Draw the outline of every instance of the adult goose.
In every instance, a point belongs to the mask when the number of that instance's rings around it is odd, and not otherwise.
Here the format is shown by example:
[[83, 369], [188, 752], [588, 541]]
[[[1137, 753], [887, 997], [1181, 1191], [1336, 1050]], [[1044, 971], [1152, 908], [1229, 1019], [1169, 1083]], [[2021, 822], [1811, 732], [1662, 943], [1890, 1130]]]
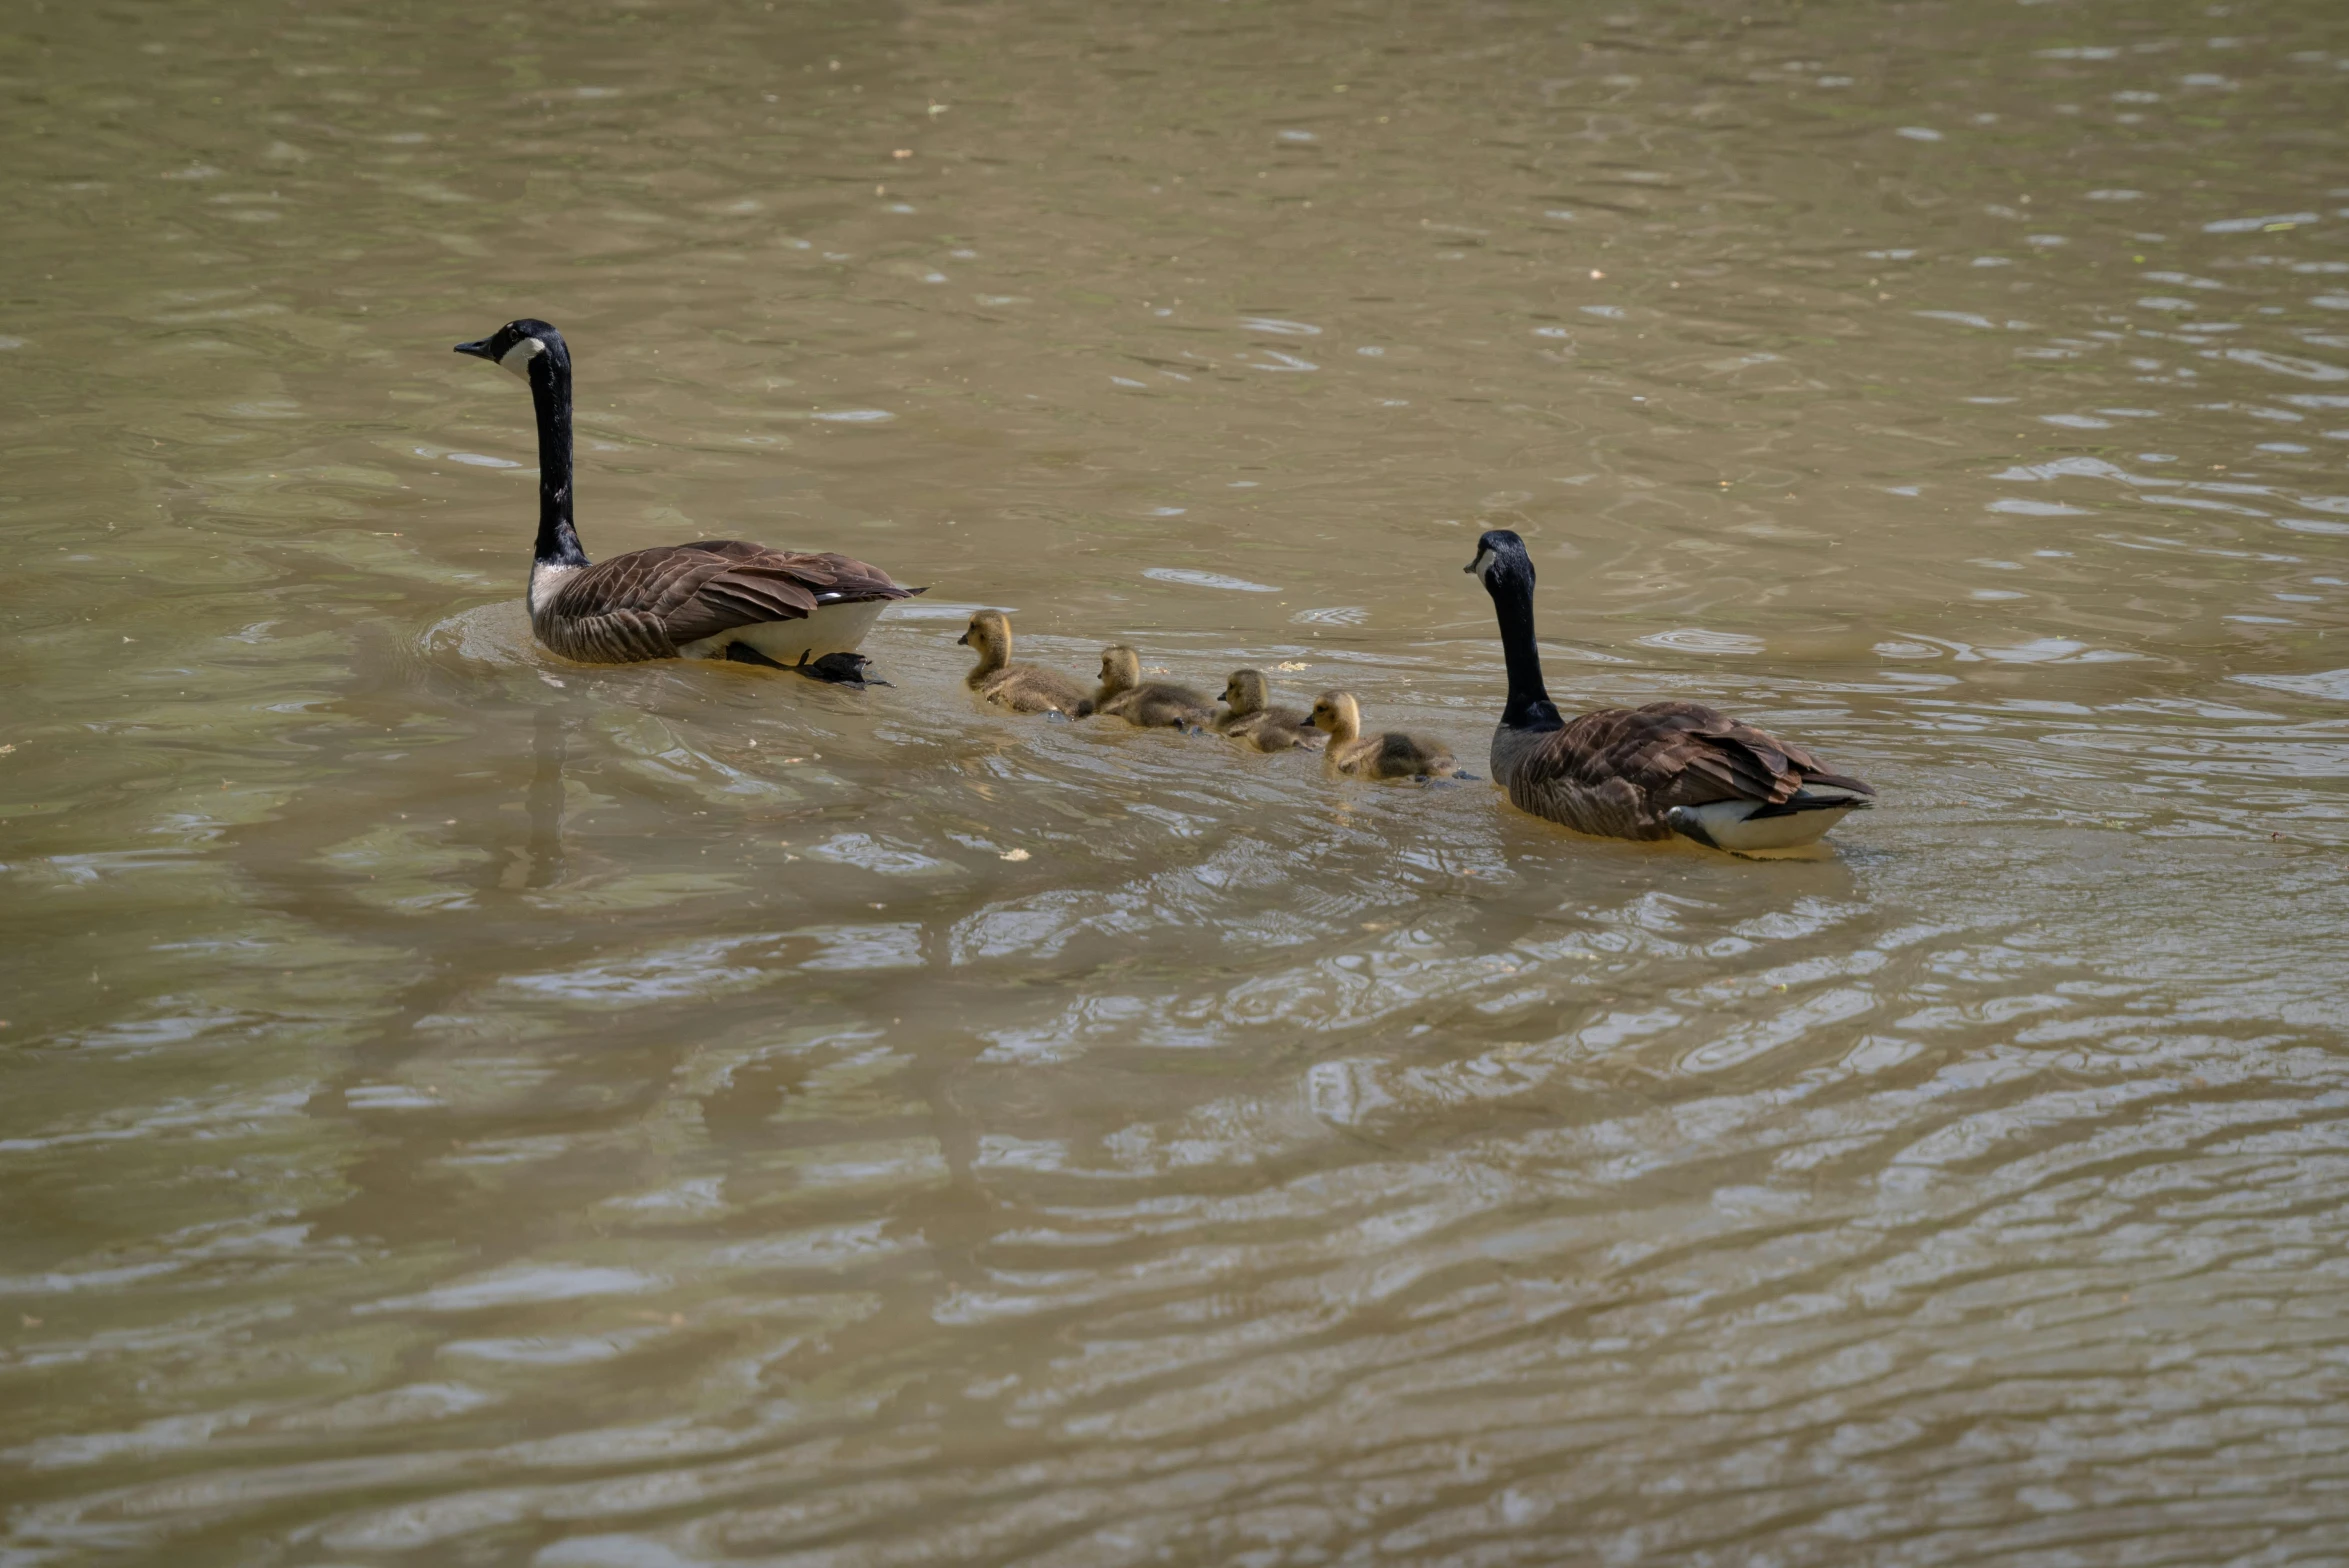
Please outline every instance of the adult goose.
[[1521, 537], [1510, 530], [1483, 533], [1475, 559], [1464, 570], [1480, 576], [1494, 602], [1507, 668], [1509, 697], [1491, 746], [1491, 774], [1518, 808], [1589, 834], [1656, 841], [1678, 834], [1705, 845], [1739, 853], [1809, 845], [1875, 793], [1864, 781], [1827, 769], [1804, 749], [1699, 704], [1673, 701], [1588, 713], [1570, 722], [1563, 720], [1545, 692], [1531, 613], [1535, 573]]
[[509, 323], [487, 338], [454, 346], [456, 351], [501, 365], [529, 383], [535, 405], [540, 461], [539, 525], [527, 599], [534, 634], [554, 653], [586, 663], [620, 663], [677, 657], [722, 659], [791, 669], [820, 680], [859, 685], [872, 679], [855, 649], [888, 603], [924, 591], [899, 586], [884, 570], [839, 554], [793, 552], [735, 540], [712, 540], [633, 551], [590, 564], [573, 525], [571, 366], [564, 338], [547, 322], [526, 317]]

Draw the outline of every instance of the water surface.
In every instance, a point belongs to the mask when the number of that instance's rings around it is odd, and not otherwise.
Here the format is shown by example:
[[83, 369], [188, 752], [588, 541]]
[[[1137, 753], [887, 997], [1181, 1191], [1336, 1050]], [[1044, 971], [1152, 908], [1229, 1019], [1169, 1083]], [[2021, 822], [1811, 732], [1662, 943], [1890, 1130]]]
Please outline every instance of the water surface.
[[[2336, 5], [1166, 4], [27, 5], [0, 36], [5, 687], [0, 689], [0, 1564], [434, 1565], [2318, 1563], [2349, 1542], [2349, 1001], [2349, 21]], [[1685, 695], [1787, 731], [1884, 791], [1808, 862], [1583, 841], [1505, 809], [1488, 788], [1332, 788], [1301, 758], [973, 709], [953, 640], [973, 605], [1011, 608], [1027, 654], [1082, 674], [1112, 639], [1195, 685], [1250, 663], [1481, 756], [1503, 686], [1487, 601], [1460, 569], [1489, 525], [1529, 537], [1553, 692], [1570, 707]], [[571, 667], [532, 648], [517, 605], [533, 516], [528, 399], [447, 345], [529, 312], [563, 326], [578, 362], [581, 529], [593, 553], [713, 534], [853, 552], [932, 589], [867, 643], [897, 687], [860, 696], [739, 667]]]

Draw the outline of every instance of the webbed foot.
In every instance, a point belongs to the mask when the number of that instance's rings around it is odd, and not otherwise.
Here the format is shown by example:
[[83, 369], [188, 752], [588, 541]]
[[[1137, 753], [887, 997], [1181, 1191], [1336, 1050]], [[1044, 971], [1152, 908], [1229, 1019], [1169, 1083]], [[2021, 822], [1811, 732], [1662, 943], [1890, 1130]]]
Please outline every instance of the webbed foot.
[[872, 673], [870, 661], [864, 655], [843, 651], [830, 653], [812, 660], [803, 650], [799, 663], [789, 667], [793, 673], [830, 684], [847, 685], [861, 689], [868, 686], [889, 686], [893, 684]]

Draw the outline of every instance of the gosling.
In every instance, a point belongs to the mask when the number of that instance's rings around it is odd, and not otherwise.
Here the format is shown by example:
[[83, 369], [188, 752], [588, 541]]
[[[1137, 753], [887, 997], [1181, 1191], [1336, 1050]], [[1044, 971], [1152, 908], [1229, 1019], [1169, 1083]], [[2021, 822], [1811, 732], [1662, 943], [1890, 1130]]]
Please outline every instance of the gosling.
[[966, 685], [984, 700], [1022, 714], [1045, 714], [1073, 720], [1094, 713], [1094, 701], [1075, 680], [1036, 665], [1009, 663], [1013, 637], [1008, 617], [998, 610], [983, 610], [974, 614], [958, 643], [975, 649], [979, 662], [966, 678]]
[[1375, 779], [1448, 778], [1462, 776], [1453, 753], [1439, 743], [1392, 730], [1375, 736], [1362, 736], [1359, 703], [1351, 693], [1333, 689], [1321, 695], [1313, 709], [1312, 722], [1329, 736], [1324, 755], [1324, 770], [1328, 775]]
[[1197, 733], [1213, 718], [1211, 705], [1206, 695], [1170, 682], [1141, 683], [1139, 656], [1130, 645], [1113, 645], [1104, 650], [1101, 662], [1101, 683], [1094, 700], [1095, 711], [1104, 716], [1122, 717], [1136, 726], [1177, 728], [1186, 732]]
[[1268, 685], [1262, 673], [1251, 668], [1232, 672], [1222, 697], [1229, 710], [1214, 721], [1218, 732], [1268, 753], [1297, 748], [1314, 749], [1322, 745], [1322, 738], [1309, 714], [1295, 708], [1268, 705]]

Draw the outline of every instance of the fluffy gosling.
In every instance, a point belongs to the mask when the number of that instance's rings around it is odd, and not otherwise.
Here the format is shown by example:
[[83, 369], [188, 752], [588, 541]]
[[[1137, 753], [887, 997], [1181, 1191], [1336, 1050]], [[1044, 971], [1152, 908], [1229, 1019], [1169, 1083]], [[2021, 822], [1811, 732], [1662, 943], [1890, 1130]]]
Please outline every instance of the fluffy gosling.
[[1139, 656], [1130, 645], [1113, 645], [1104, 650], [1101, 662], [1101, 683], [1094, 700], [1096, 712], [1104, 716], [1122, 717], [1136, 726], [1177, 728], [1189, 732], [1201, 729], [1213, 718], [1211, 704], [1203, 694], [1175, 684], [1159, 682], [1141, 683]]
[[1215, 728], [1222, 734], [1266, 752], [1319, 747], [1323, 741], [1309, 714], [1295, 708], [1269, 705], [1268, 684], [1263, 674], [1253, 668], [1232, 672], [1221, 698], [1229, 710], [1215, 720]]
[[1075, 680], [1035, 665], [1009, 663], [1013, 637], [1008, 617], [1000, 611], [982, 610], [974, 614], [958, 643], [975, 649], [979, 662], [966, 678], [966, 685], [984, 700], [1022, 714], [1055, 714], [1072, 719], [1089, 716], [1096, 708], [1093, 700]]
[[1453, 754], [1440, 743], [1394, 731], [1364, 737], [1358, 701], [1349, 691], [1333, 690], [1323, 693], [1314, 706], [1311, 721], [1330, 736], [1324, 754], [1324, 769], [1329, 775], [1372, 779], [1447, 778], [1461, 775]]

